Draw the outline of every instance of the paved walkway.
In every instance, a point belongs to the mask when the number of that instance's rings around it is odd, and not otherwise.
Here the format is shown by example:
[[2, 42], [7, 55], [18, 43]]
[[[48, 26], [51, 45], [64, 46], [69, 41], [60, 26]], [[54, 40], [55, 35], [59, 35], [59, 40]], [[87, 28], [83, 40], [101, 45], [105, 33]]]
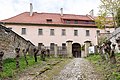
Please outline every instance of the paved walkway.
[[64, 69], [62, 70], [58, 76], [53, 77], [53, 80], [103, 80], [99, 78], [101, 77], [94, 71], [94, 69], [90, 63], [86, 60], [82, 58], [76, 58], [74, 59], [70, 62], [70, 63], [66, 65]]

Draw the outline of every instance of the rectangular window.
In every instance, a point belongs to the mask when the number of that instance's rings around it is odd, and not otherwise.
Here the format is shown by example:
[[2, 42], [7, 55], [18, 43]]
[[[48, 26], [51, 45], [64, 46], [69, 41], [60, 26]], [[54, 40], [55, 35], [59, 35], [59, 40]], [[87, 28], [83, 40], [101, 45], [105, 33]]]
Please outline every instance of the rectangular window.
[[62, 49], [65, 50], [66, 48], [66, 43], [62, 43]]
[[70, 24], [70, 20], [66, 20], [66, 23], [69, 24]]
[[24, 35], [26, 34], [26, 28], [22, 28], [22, 30], [21, 34]]
[[50, 43], [50, 50], [54, 50], [54, 43]]
[[47, 23], [52, 23], [52, 19], [46, 19]]
[[78, 21], [76, 20], [75, 19], [74, 24], [78, 24]]
[[88, 30], [86, 30], [86, 36], [90, 36], [90, 31]]
[[54, 30], [55, 29], [50, 29], [50, 34], [51, 36], [55, 35]]
[[43, 35], [43, 29], [38, 29], [38, 35]]
[[78, 30], [74, 30], [74, 36], [78, 36]]
[[62, 36], [65, 36], [66, 34], [66, 30], [64, 29], [62, 29]]
[[96, 31], [97, 35], [100, 35], [100, 30], [98, 30]]

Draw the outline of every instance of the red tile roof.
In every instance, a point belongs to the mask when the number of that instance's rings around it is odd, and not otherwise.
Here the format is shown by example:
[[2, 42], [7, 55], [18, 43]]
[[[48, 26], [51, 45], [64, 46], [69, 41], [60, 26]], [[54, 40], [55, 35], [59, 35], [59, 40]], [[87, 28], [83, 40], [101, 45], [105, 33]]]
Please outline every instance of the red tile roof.
[[[9, 18], [10, 19], [1, 20], [1, 22], [8, 23], [29, 23], [33, 24], [31, 23], [36, 24], [48, 24], [46, 21], [46, 19], [52, 19], [52, 23], [48, 23], [51, 24], [64, 24], [65, 26], [65, 24], [61, 21], [64, 19], [75, 20], [81, 20], [94, 21], [87, 15], [80, 15], [68, 14], [64, 14], [62, 17], [60, 14], [56, 13], [40, 13], [34, 12], [32, 16], [30, 16], [30, 12], [25, 12], [23, 13], [22, 13], [13, 17]], [[73, 24], [72, 25], [76, 25], [89, 26], [96, 26], [93, 24]], [[71, 25], [72, 24], [67, 24], [66, 25]]]

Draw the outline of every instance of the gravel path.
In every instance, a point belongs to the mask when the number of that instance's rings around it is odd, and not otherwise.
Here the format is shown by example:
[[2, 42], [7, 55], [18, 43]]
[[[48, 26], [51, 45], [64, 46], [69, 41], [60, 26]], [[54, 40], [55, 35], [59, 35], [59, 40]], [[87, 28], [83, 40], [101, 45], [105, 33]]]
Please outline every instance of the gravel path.
[[66, 65], [64, 69], [62, 70], [58, 76], [54, 76], [53, 79], [54, 80], [102, 80], [100, 76], [96, 73], [93, 67], [90, 63], [91, 62], [89, 62], [86, 60], [82, 58], [76, 58], [74, 59], [70, 62], [70, 63]]

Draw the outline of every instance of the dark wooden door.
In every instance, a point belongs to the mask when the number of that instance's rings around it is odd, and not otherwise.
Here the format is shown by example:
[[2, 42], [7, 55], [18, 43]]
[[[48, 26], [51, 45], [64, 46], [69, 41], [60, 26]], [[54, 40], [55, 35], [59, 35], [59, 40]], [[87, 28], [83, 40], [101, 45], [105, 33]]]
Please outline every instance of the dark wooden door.
[[73, 57], [77, 58], [80, 57], [81, 57], [81, 45], [78, 43], [73, 43], [72, 46], [72, 51]]

